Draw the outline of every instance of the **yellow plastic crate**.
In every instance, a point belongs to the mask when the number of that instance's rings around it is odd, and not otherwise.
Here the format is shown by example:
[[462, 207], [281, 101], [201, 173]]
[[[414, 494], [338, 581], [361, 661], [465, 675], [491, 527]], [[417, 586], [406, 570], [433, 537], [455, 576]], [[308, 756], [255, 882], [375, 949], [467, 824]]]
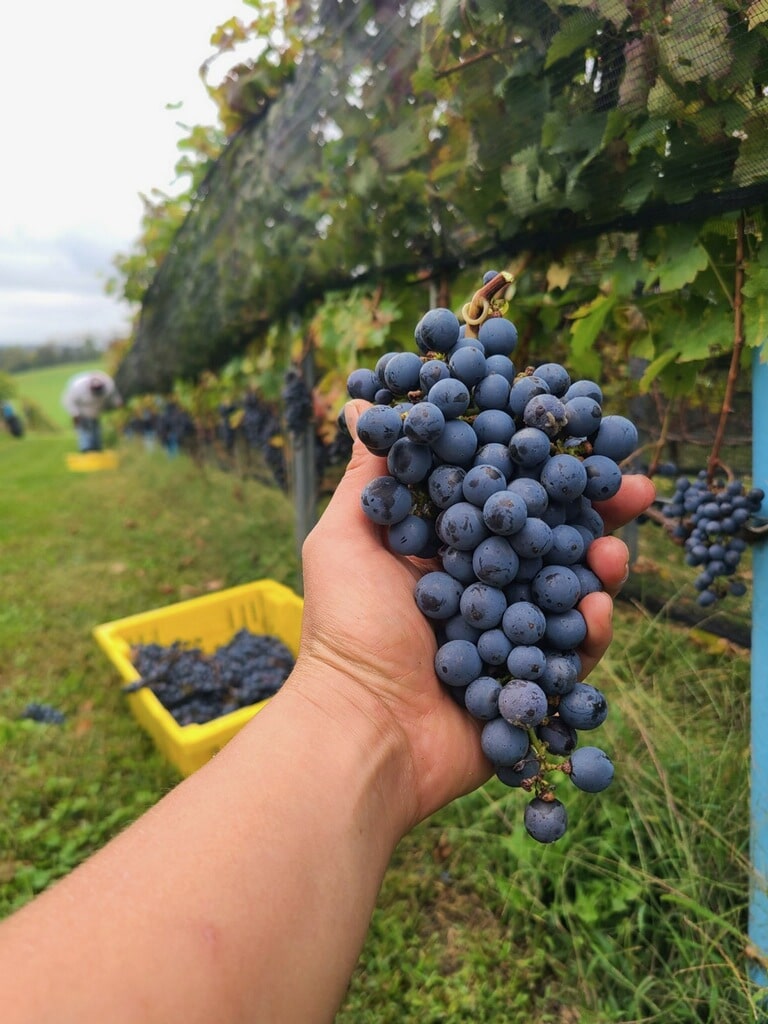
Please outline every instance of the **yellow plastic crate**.
[[[225, 644], [243, 627], [255, 633], [277, 636], [296, 656], [298, 652], [304, 600], [287, 586], [270, 579], [265, 579], [98, 625], [93, 630], [94, 639], [115, 667], [125, 684], [141, 678], [131, 661], [131, 645], [154, 643], [167, 646], [178, 640], [199, 647], [208, 654]], [[203, 724], [179, 725], [171, 714], [147, 687], [126, 695], [131, 711], [165, 757], [184, 775], [189, 775], [206, 762], [260, 710], [265, 706], [268, 700], [240, 709]]]
[[76, 472], [90, 472], [118, 468], [119, 458], [117, 452], [113, 450], [87, 452], [68, 453], [66, 457], [67, 465], [70, 470]]

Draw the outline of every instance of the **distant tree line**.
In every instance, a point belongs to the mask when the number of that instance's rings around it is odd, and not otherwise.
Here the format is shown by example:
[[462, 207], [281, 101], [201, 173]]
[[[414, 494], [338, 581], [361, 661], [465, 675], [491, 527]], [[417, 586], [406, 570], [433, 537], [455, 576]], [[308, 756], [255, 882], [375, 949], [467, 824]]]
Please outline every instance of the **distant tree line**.
[[86, 362], [101, 359], [104, 350], [93, 339], [87, 338], [82, 343], [65, 345], [53, 343], [33, 346], [12, 345], [0, 348], [0, 372], [14, 373], [66, 364]]

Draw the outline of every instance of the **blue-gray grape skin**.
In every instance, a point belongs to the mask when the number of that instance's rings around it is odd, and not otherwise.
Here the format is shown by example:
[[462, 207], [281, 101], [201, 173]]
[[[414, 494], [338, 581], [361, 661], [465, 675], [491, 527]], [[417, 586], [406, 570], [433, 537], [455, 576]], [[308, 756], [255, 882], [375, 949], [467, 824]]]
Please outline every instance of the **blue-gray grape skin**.
[[614, 777], [614, 766], [610, 758], [602, 749], [591, 746], [586, 746], [573, 751], [570, 758], [570, 778], [575, 786], [585, 792], [594, 793], [601, 792], [609, 786]]
[[[579, 753], [578, 734], [601, 726], [609, 710], [603, 693], [583, 681], [579, 649], [586, 636], [586, 622], [578, 606], [583, 598], [602, 589], [600, 579], [586, 566], [590, 544], [604, 533], [604, 523], [593, 503], [616, 495], [622, 481], [622, 464], [637, 447], [637, 430], [625, 416], [606, 415], [598, 382], [573, 380], [566, 367], [546, 359], [519, 371], [511, 360], [518, 343], [516, 326], [504, 316], [485, 317], [476, 329], [464, 327], [450, 310], [439, 308], [426, 312], [414, 329], [415, 353], [386, 353], [371, 371], [355, 371], [349, 378], [349, 394], [375, 403], [358, 421], [358, 434], [373, 454], [385, 455], [390, 483], [379, 477], [361, 495], [363, 510], [381, 529], [384, 540], [395, 554], [435, 559], [437, 568], [424, 574], [415, 589], [415, 600], [436, 636], [435, 674], [454, 700], [482, 724], [481, 746], [500, 780], [529, 794], [524, 824], [531, 837], [544, 844], [560, 838], [568, 824], [564, 805], [555, 798], [556, 781], [569, 774], [574, 785], [596, 793], [614, 767], [605, 754]], [[708, 559], [703, 576], [710, 579], [712, 566], [729, 571], [739, 558], [737, 544], [722, 543]], [[500, 286], [499, 275], [488, 271], [483, 285]], [[702, 559], [701, 527], [691, 559]]]
[[568, 822], [566, 809], [563, 803], [556, 799], [549, 801], [536, 797], [526, 806], [524, 817], [525, 827], [531, 837], [540, 842], [546, 844], [553, 842], [560, 838], [565, 834]]
[[698, 592], [697, 603], [702, 607], [710, 607], [728, 596], [742, 597], [748, 592], [744, 582], [732, 579], [738, 568], [743, 554], [749, 545], [739, 534], [751, 517], [759, 514], [765, 495], [761, 488], [748, 489], [741, 480], [708, 479], [707, 472], [703, 469], [694, 480], [682, 476], [676, 480], [674, 491], [663, 512], [667, 519], [676, 520], [670, 531], [675, 538], [683, 543], [686, 565], [697, 567], [701, 570], [693, 583]]

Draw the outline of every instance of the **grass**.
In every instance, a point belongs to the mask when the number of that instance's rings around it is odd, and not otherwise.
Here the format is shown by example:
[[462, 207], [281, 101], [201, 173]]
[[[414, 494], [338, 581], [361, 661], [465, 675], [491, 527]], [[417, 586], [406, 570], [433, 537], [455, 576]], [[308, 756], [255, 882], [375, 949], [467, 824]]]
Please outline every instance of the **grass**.
[[[523, 794], [494, 781], [436, 814], [402, 841], [388, 873], [337, 1024], [472, 1022], [476, 1024], [745, 1024], [758, 1018], [747, 970], [749, 652], [626, 602], [616, 603], [616, 640], [591, 680], [607, 693], [612, 710], [596, 741], [614, 756], [618, 772], [611, 790], [594, 797], [563, 782], [571, 826], [563, 841], [546, 848], [532, 842], [522, 831]], [[21, 442], [0, 434], [4, 485], [0, 493], [0, 571], [4, 593], [0, 616], [0, 764], [6, 800], [0, 827], [0, 916], [12, 912], [94, 851], [175, 785], [179, 778], [128, 714], [115, 672], [91, 639], [94, 624], [264, 576], [299, 587], [291, 502], [275, 489], [122, 442], [117, 472], [71, 474], [64, 465], [73, 437], [29, 434]], [[665, 558], [655, 530], [639, 531], [646, 587]], [[40, 725], [18, 718], [29, 701], [49, 702], [67, 715], [64, 726]]]

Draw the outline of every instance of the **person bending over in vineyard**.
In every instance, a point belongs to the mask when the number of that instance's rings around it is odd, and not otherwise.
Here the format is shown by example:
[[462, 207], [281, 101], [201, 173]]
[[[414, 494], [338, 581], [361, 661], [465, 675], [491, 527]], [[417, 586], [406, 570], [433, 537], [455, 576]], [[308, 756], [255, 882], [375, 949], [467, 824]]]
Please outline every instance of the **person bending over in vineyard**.
[[[480, 751], [478, 724], [443, 691], [433, 671], [434, 634], [413, 600], [419, 567], [383, 548], [378, 529], [361, 512], [360, 490], [380, 472], [380, 462], [357, 441], [346, 473], [303, 549], [305, 600], [300, 651], [294, 671], [277, 695], [210, 762], [186, 779], [107, 846], [0, 925], [0, 983], [4, 1024], [55, 1021], [83, 1024], [145, 1024], [259, 1022], [308, 1024], [333, 1021], [363, 945], [382, 879], [398, 841], [422, 819], [488, 780], [493, 770]], [[580, 606], [589, 626], [581, 652], [586, 672], [594, 668], [611, 638], [612, 597], [626, 578], [629, 554], [621, 539], [607, 535], [593, 543], [588, 560], [606, 589], [583, 598]], [[609, 532], [642, 512], [654, 499], [653, 484], [643, 476], [626, 476], [618, 495], [599, 506]], [[351, 402], [345, 414], [352, 433], [363, 403]]]
[[106, 410], [122, 406], [122, 399], [111, 377], [102, 371], [92, 371], [75, 375], [66, 385], [62, 398], [62, 405], [71, 418], [76, 430], [78, 448], [79, 452], [102, 451], [101, 416]]

